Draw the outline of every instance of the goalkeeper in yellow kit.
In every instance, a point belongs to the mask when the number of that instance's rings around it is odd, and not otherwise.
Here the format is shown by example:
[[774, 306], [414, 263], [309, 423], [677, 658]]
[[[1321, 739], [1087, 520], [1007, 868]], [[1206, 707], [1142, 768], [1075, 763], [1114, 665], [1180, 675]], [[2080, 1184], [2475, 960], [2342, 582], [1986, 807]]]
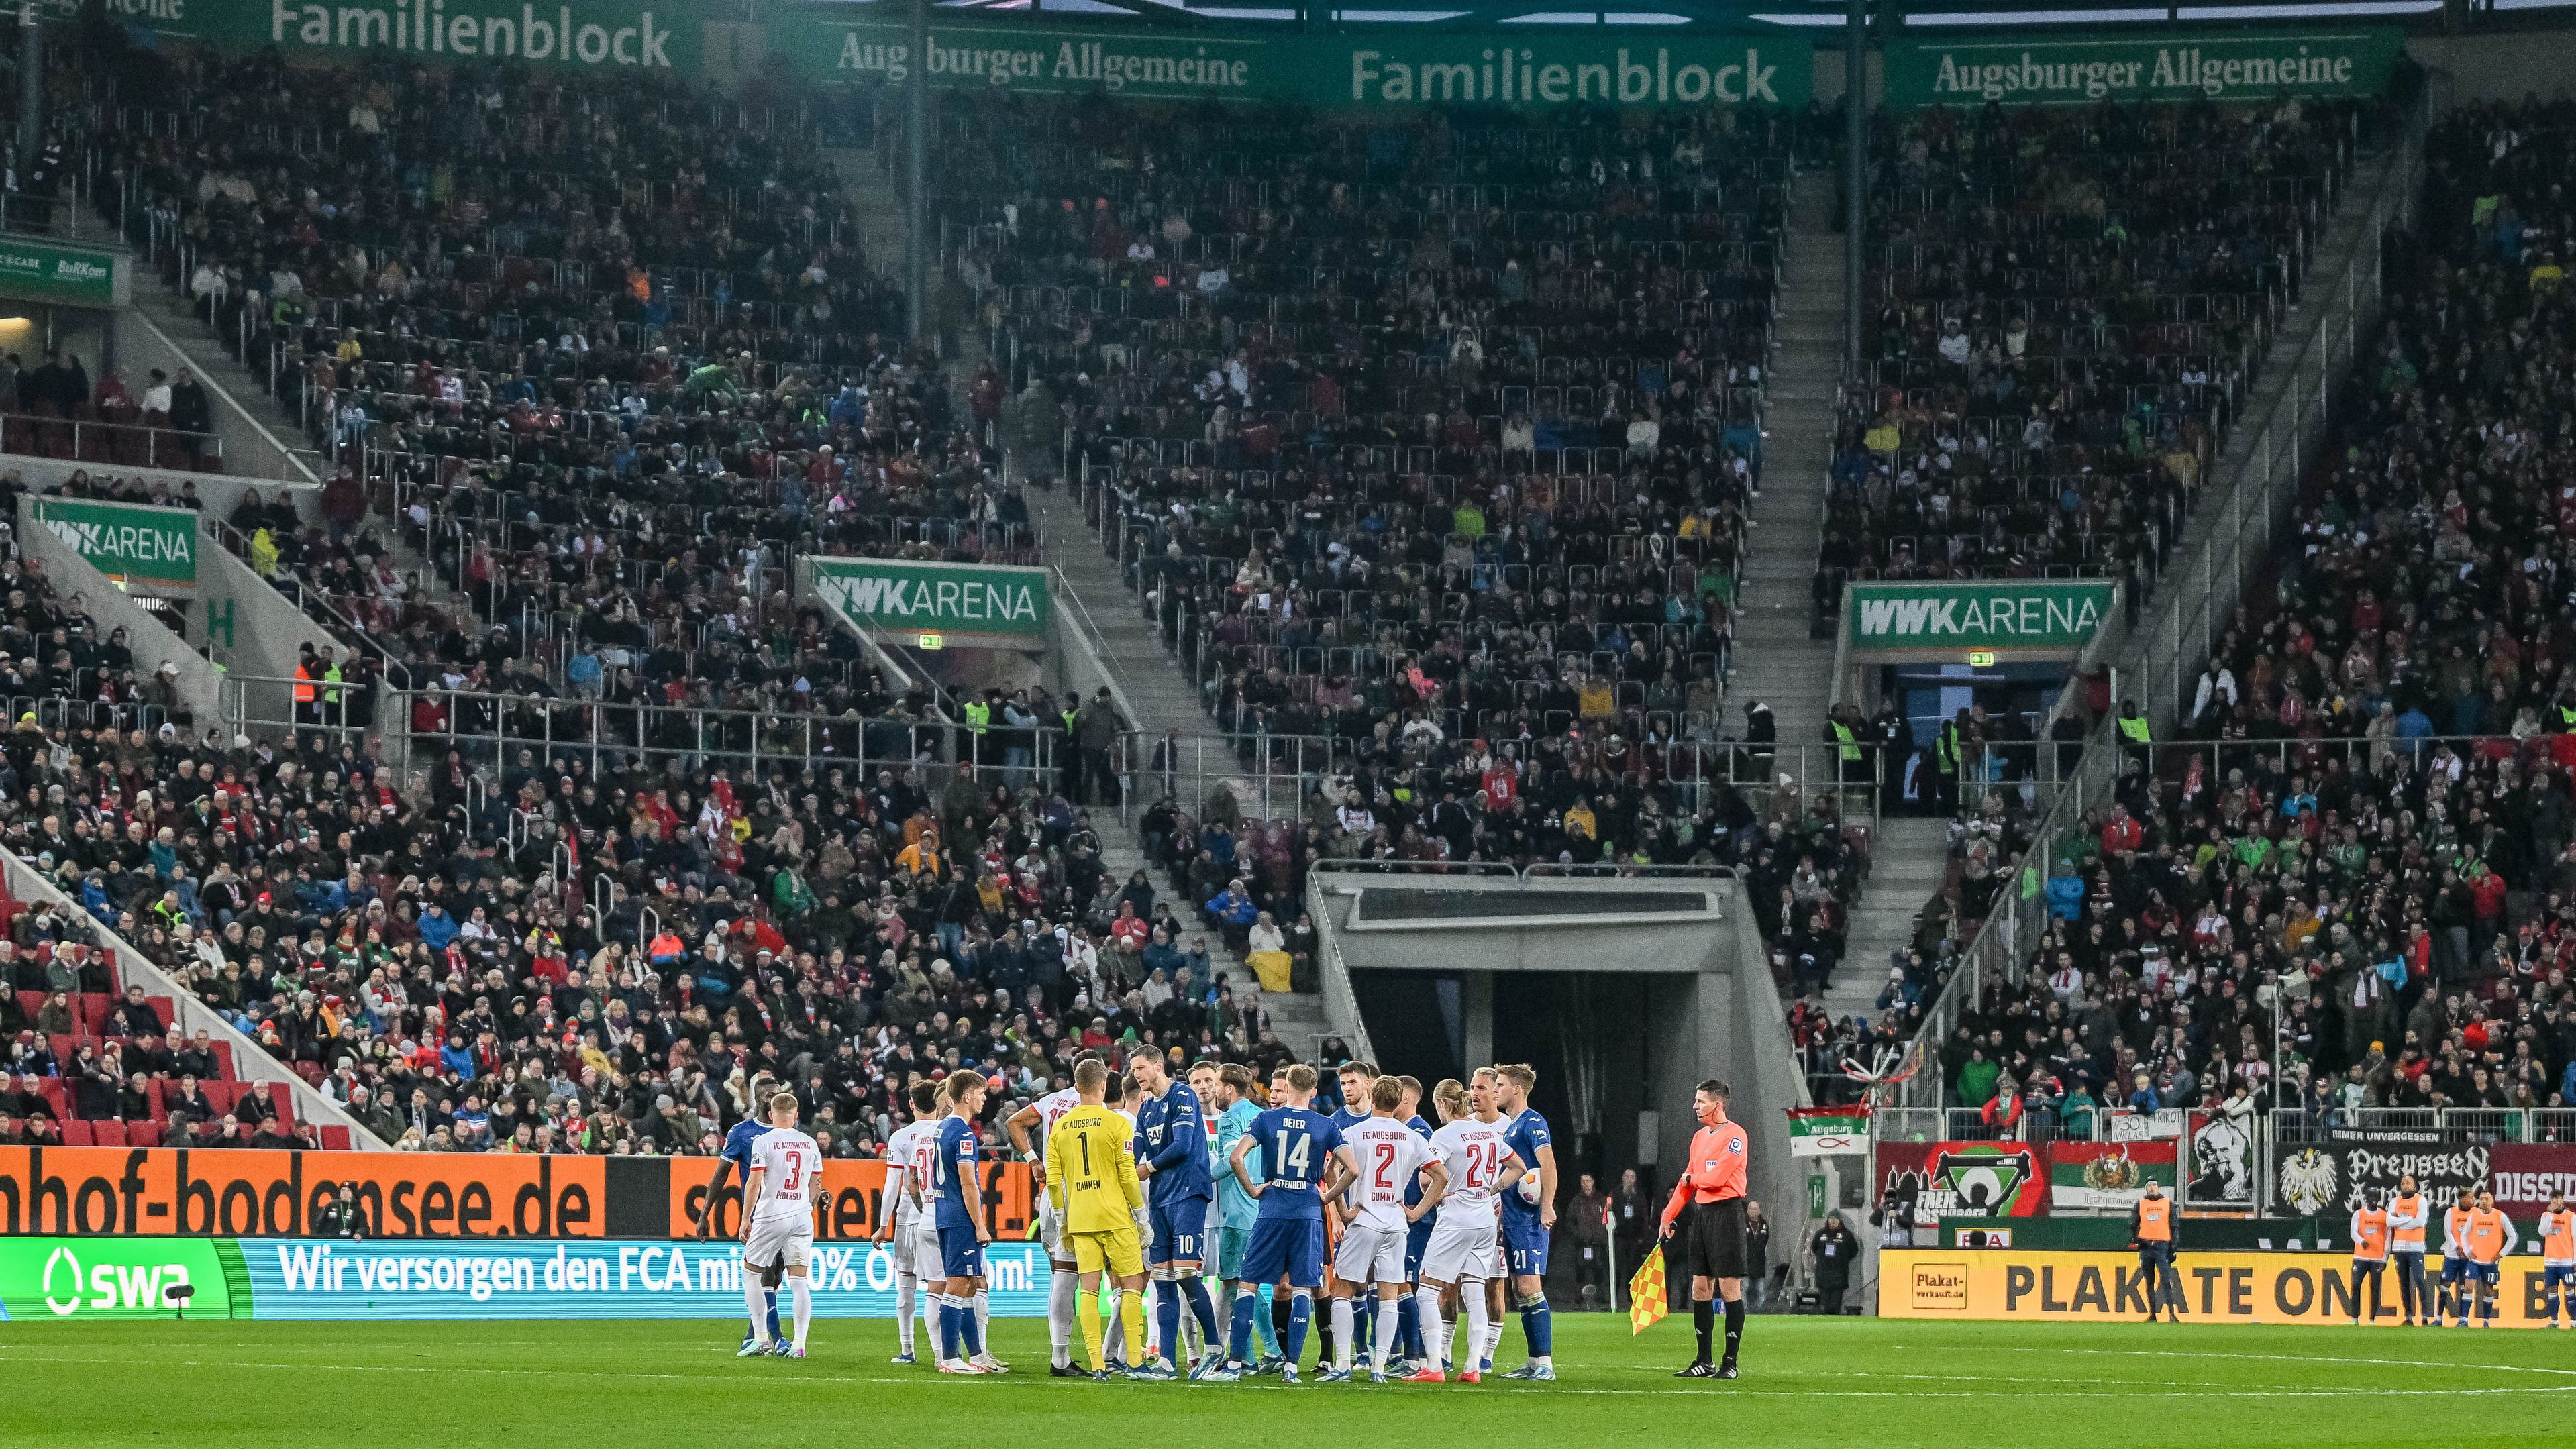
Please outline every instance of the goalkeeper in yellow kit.
[[[1118, 1374], [1105, 1363], [1099, 1298], [1104, 1270], [1111, 1281], [1106, 1290], [1112, 1310], [1119, 1313], [1129, 1345], [1146, 1344], [1143, 1312], [1144, 1264], [1136, 1217], [1146, 1198], [1136, 1173], [1128, 1121], [1104, 1105], [1107, 1066], [1091, 1058], [1076, 1065], [1074, 1084], [1080, 1104], [1059, 1120], [1047, 1135], [1046, 1187], [1062, 1225], [1062, 1241], [1070, 1246], [1078, 1271], [1077, 1316], [1095, 1379], [1106, 1380]], [[1129, 1378], [1170, 1378], [1171, 1370], [1150, 1366], [1125, 1371]]]

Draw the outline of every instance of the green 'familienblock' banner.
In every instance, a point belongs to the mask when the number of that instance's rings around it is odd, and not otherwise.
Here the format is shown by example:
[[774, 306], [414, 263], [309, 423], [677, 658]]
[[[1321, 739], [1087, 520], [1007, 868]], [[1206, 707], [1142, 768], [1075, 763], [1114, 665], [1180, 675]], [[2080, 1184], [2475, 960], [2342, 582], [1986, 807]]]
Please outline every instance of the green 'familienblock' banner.
[[685, 0], [639, 3], [634, 0], [551, 0], [377, 0], [373, 3], [305, 3], [301, 0], [107, 0], [112, 18], [241, 53], [273, 45], [290, 54], [397, 52], [407, 58], [472, 63], [498, 59], [589, 68], [659, 70], [694, 76], [700, 72], [705, 19]]
[[884, 559], [808, 557], [814, 596], [854, 625], [909, 636], [938, 635], [941, 643], [991, 641], [1017, 646], [1043, 644], [1051, 617], [1050, 573], [1041, 568], [916, 562]]
[[198, 514], [186, 509], [53, 498], [29, 499], [33, 520], [118, 585], [160, 592], [194, 592]]
[[2318, 31], [2159, 32], [2152, 35], [2094, 35], [2042, 40], [1975, 37], [1956, 40], [1903, 40], [1887, 47], [1884, 101], [1893, 108], [1997, 102], [2021, 104], [2091, 104], [2105, 101], [2213, 99], [2257, 102], [2279, 96], [2371, 96], [2384, 92], [2405, 37], [2396, 29]]
[[[1057, 94], [1099, 91], [1144, 98], [1260, 100], [1333, 108], [1479, 104], [1542, 108], [1603, 102], [1650, 106], [1701, 106], [1737, 103], [1804, 105], [1812, 93], [1812, 48], [1801, 36], [1774, 33], [1587, 36], [1547, 33], [1541, 28], [1411, 34], [1395, 28], [1339, 34], [1209, 27], [1169, 30], [979, 21], [942, 20], [932, 25], [926, 66], [933, 85]], [[912, 68], [908, 28], [898, 21], [852, 14], [845, 6], [783, 10], [770, 23], [768, 53], [785, 59], [805, 78], [825, 84], [902, 83]]]
[[1968, 651], [1986, 651], [2023, 658], [2069, 657], [2079, 653], [2095, 632], [2111, 603], [2114, 585], [2098, 578], [1938, 582], [1856, 582], [1847, 586], [1845, 607], [1850, 657], [1863, 662], [1936, 657], [1956, 659]]

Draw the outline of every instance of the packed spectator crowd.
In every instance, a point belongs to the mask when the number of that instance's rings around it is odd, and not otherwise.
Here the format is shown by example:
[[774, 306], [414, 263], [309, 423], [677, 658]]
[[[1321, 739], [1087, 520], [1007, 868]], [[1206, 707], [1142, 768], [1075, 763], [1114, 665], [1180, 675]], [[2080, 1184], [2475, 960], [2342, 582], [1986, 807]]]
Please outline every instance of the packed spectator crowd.
[[[796, 552], [1024, 561], [1032, 546], [1024, 507], [982, 468], [937, 374], [884, 340], [900, 325], [900, 295], [872, 270], [806, 105], [731, 105], [645, 73], [546, 75], [523, 69], [287, 71], [273, 59], [125, 57], [156, 68], [155, 102], [97, 139], [121, 222], [257, 376], [269, 377], [336, 469], [315, 518], [252, 502], [225, 541], [373, 655], [397, 683], [506, 695], [576, 692], [755, 713], [920, 717], [877, 697], [851, 643], [792, 605], [788, 567]], [[400, 557], [369, 526], [369, 506], [392, 515], [413, 557]]]
[[1935, 578], [2137, 574], [2148, 579], [2174, 542], [2262, 352], [2287, 311], [2350, 171], [2369, 106], [2286, 99], [2264, 106], [2109, 104], [2088, 108], [1932, 108], [1880, 115], [1872, 131], [1868, 357], [1844, 381], [1817, 595], [1826, 608], [1845, 577]]
[[2308, 482], [2299, 526], [2180, 707], [2187, 739], [2132, 752], [2114, 802], [2049, 845], [2048, 928], [2023, 985], [1990, 978], [1943, 1048], [1938, 1065], [1953, 1101], [2000, 1125], [2049, 1122], [2074, 1131], [2098, 1108], [2187, 1106], [2235, 1114], [2282, 1107], [2329, 1126], [2364, 1108], [2528, 1110], [2576, 1101], [2576, 1003], [2566, 980], [2576, 943], [2576, 856], [2569, 853], [2576, 759], [2576, 692], [2558, 648], [2571, 488], [2563, 481], [2565, 410], [2550, 379], [2576, 345], [2576, 311], [2563, 284], [2570, 163], [2546, 138], [2575, 117], [2566, 102], [2453, 110], [2431, 130], [2429, 188], [2420, 229], [2391, 239], [2387, 319], [2350, 380], [2337, 443]]

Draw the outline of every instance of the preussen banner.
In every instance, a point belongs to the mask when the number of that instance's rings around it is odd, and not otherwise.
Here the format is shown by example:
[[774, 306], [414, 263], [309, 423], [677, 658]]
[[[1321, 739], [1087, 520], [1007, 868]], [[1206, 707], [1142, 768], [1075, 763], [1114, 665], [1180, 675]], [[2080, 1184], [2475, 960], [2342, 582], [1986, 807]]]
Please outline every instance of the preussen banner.
[[2327, 1142], [2298, 1146], [2276, 1146], [2272, 1210], [2285, 1215], [2341, 1217], [2357, 1209], [2374, 1193], [2393, 1192], [2403, 1176], [2412, 1175], [2434, 1203], [2448, 1205], [2459, 1190], [2483, 1185], [2491, 1171], [2491, 1148], [2483, 1144], [2444, 1142], [2437, 1132], [2335, 1131]]
[[2072, 656], [2080, 652], [2101, 623], [2114, 595], [2110, 580], [2030, 579], [1950, 582], [1855, 582], [1846, 586], [1845, 612], [1851, 658], [1863, 661], [1931, 656], [1956, 657], [1967, 651], [1990, 651], [2030, 657]]
[[194, 591], [199, 514], [184, 509], [54, 498], [30, 499], [34, 521], [114, 582], [128, 587], [145, 586], [158, 591]]
[[1042, 568], [913, 562], [899, 560], [809, 557], [813, 591], [829, 607], [860, 628], [885, 630], [900, 635], [958, 636], [1035, 643], [1046, 636], [1051, 616], [1050, 574]]
[[2178, 32], [2044, 39], [1901, 40], [1887, 48], [1886, 99], [1891, 108], [1983, 103], [2094, 104], [2103, 101], [2208, 99], [2254, 101], [2283, 96], [2374, 96], [2384, 91], [2405, 37], [2396, 29], [2309, 31]]

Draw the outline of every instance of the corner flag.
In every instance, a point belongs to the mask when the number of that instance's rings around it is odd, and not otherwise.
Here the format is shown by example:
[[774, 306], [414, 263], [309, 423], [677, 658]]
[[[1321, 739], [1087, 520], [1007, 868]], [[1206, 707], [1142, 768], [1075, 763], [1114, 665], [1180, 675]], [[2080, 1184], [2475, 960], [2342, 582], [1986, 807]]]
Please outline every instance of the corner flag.
[[1664, 1260], [1660, 1245], [1651, 1251], [1629, 1282], [1632, 1334], [1640, 1334], [1669, 1313]]

